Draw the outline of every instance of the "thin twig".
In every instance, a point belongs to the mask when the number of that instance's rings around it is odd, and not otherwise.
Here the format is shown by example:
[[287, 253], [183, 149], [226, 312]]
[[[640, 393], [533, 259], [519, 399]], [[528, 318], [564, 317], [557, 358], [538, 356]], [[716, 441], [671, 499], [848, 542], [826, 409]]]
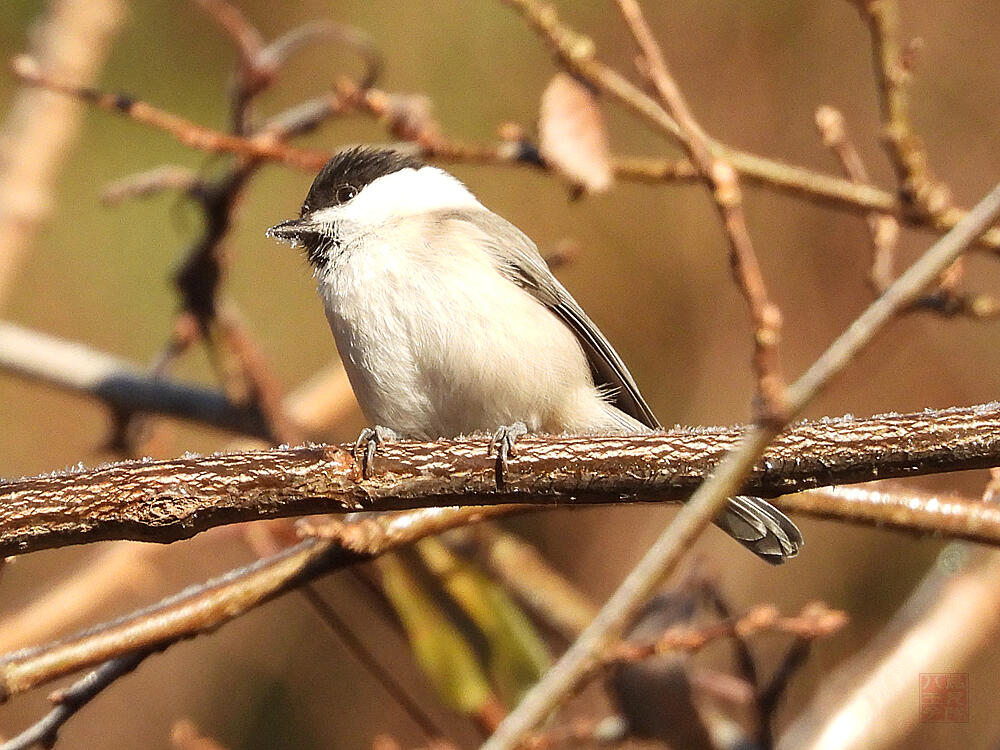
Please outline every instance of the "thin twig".
[[[945, 316], [964, 316], [978, 321], [1000, 317], [1000, 301], [990, 295], [959, 292], [958, 288], [962, 277], [963, 259], [960, 258], [941, 274], [937, 288], [921, 296], [913, 302], [911, 309], [933, 311]], [[869, 280], [876, 294], [882, 293], [892, 281], [894, 256], [899, 234], [899, 221], [893, 215], [872, 211], [865, 217], [873, 249]], [[836, 154], [849, 178], [857, 184], [868, 184], [867, 171], [856, 148], [848, 136], [842, 113], [832, 107], [824, 106], [817, 110], [816, 123], [825, 144]]]
[[[36, 62], [21, 57], [15, 60], [14, 71], [26, 82], [84, 100], [104, 110], [129, 117], [171, 134], [181, 143], [206, 152], [224, 153], [276, 162], [314, 174], [333, 155], [327, 152], [303, 150], [276, 140], [269, 126], [252, 138], [241, 138], [204, 127], [125, 96], [76, 87], [41, 72]], [[941, 227], [927, 227], [913, 216], [906, 218], [897, 198], [887, 191], [868, 186], [858, 186], [847, 180], [716, 145], [745, 180], [798, 197], [857, 212], [880, 211], [904, 218], [917, 226], [941, 231], [953, 227], [966, 213], [954, 208], [940, 219]], [[424, 156], [445, 161], [544, 168], [543, 164], [529, 151], [506, 144], [465, 144], [449, 139], [443, 139], [431, 148], [421, 147]], [[617, 179], [642, 182], [691, 181], [696, 173], [688, 163], [671, 160], [630, 157], [612, 158]], [[344, 111], [344, 104], [338, 96], [327, 96], [310, 102], [287, 113], [288, 120], [276, 119], [273, 126], [292, 136], [311, 129], [317, 122]], [[990, 248], [1000, 248], [1000, 229], [993, 229], [977, 238], [977, 243]]]
[[908, 87], [910, 74], [899, 33], [899, 5], [897, 0], [853, 0], [868, 25], [879, 96], [884, 142], [896, 173], [905, 207], [935, 221], [950, 208], [950, 194], [946, 187], [935, 179], [929, 168], [928, 157], [923, 141], [915, 131], [909, 111]]
[[819, 602], [814, 602], [805, 606], [797, 616], [782, 616], [774, 606], [762, 605], [754, 608], [742, 616], [704, 625], [684, 625], [672, 627], [653, 642], [641, 644], [625, 642], [611, 648], [603, 657], [606, 663], [621, 661], [639, 661], [657, 655], [675, 652], [697, 652], [718, 639], [738, 637], [742, 638], [762, 632], [778, 632], [809, 640], [829, 636], [841, 629], [847, 622], [847, 616], [843, 611], [834, 610]]
[[36, 745], [50, 749], [56, 742], [59, 730], [68, 720], [113, 682], [135, 670], [146, 658], [160, 649], [153, 648], [136, 650], [109, 660], [92, 672], [65, 689], [54, 694], [51, 699], [57, 705], [37, 722], [23, 732], [0, 745], [0, 750], [25, 750]]
[[[538, 0], [501, 0], [517, 11], [547, 45], [561, 67], [573, 73], [635, 114], [656, 130], [675, 139], [678, 134], [678, 125], [651, 97], [611, 68], [597, 60], [593, 41], [573, 30], [561, 21], [554, 7]], [[730, 147], [714, 141], [711, 145], [713, 155], [725, 158], [744, 179], [803, 197], [863, 211], [876, 210], [893, 214], [917, 226], [927, 225], [926, 218], [905, 209], [891, 193], [866, 186], [854, 185], [848, 180], [818, 173]], [[934, 229], [941, 231], [954, 227], [966, 214], [960, 209], [952, 208], [935, 218]], [[1000, 228], [986, 229], [976, 241], [993, 249], [1000, 247]]]
[[[871, 212], [865, 216], [873, 249], [869, 280], [876, 294], [880, 294], [892, 283], [894, 254], [899, 234], [899, 222], [893, 215], [877, 212]], [[821, 106], [816, 112], [815, 121], [824, 143], [837, 156], [847, 177], [857, 184], [869, 184], [868, 173], [859, 153], [849, 137], [842, 113], [830, 106]]]
[[691, 160], [710, 187], [729, 242], [731, 267], [738, 285], [748, 305], [753, 328], [754, 355], [753, 364], [757, 380], [759, 421], [784, 422], [784, 385], [778, 347], [780, 340], [781, 312], [770, 298], [749, 233], [742, 205], [742, 196], [737, 173], [726, 158], [712, 153], [711, 141], [695, 118], [668, 67], [661, 50], [647, 24], [637, 0], [618, 0], [618, 5], [641, 52], [645, 71], [669, 114], [677, 125], [677, 136]]
[[379, 661], [373, 649], [354, 633], [348, 625], [326, 601], [312, 585], [304, 585], [300, 590], [312, 608], [323, 621], [336, 635], [366, 670], [403, 710], [425, 736], [426, 741], [432, 741], [436, 738], [445, 737], [446, 733], [406, 690], [400, 683], [394, 670], [388, 668]]

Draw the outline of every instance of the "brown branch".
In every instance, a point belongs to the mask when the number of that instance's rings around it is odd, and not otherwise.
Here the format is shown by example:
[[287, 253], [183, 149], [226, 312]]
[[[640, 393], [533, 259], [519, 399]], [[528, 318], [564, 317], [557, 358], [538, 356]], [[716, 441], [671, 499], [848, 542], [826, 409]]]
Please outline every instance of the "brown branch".
[[[691, 545], [721, 511], [727, 498], [739, 493], [757, 462], [778, 436], [782, 426], [774, 423], [755, 424], [694, 492], [685, 506], [664, 530], [599, 611], [596, 618], [496, 730], [480, 750], [511, 750], [571, 692], [596, 657], [619, 635], [641, 605], [676, 568]], [[978, 238], [1000, 215], [1000, 183], [951, 231], [933, 245], [847, 328], [787, 390], [788, 417], [799, 414], [812, 399], [911, 301]]]
[[[0, 483], [0, 555], [109, 539], [130, 539], [165, 542], [183, 538], [220, 524], [321, 512], [376, 511], [457, 504], [661, 502], [686, 498], [747, 433], [747, 428], [689, 428], [654, 435], [621, 437], [526, 437], [520, 454], [510, 461], [507, 490], [495, 492], [494, 463], [487, 455], [486, 438], [430, 443], [400, 442], [385, 444], [375, 460], [375, 476], [362, 482], [350, 446], [315, 446], [119, 464]], [[768, 498], [813, 487], [1000, 465], [1000, 403], [900, 415], [799, 423], [777, 439], [759, 461], [741, 491]], [[987, 513], [969, 516], [965, 535], [986, 542], [1000, 541], [1000, 521]]]
[[42, 71], [32, 58], [22, 56], [15, 59], [14, 72], [25, 82], [80, 99], [108, 112], [120, 114], [173, 135], [180, 143], [198, 150], [217, 153], [224, 152], [247, 158], [262, 158], [312, 172], [317, 170], [330, 158], [328, 153], [297, 149], [277, 141], [268, 134], [247, 138], [227, 134], [211, 129], [122, 94], [112, 94], [89, 88], [76, 86], [53, 78]]
[[781, 312], [770, 298], [749, 233], [742, 205], [742, 195], [737, 174], [725, 156], [713, 154], [711, 141], [695, 118], [668, 67], [659, 46], [647, 24], [637, 0], [618, 0], [618, 4], [641, 53], [645, 70], [659, 96], [677, 127], [676, 135], [701, 176], [712, 189], [714, 200], [727, 235], [730, 251], [730, 263], [737, 283], [748, 305], [753, 326], [754, 357], [753, 364], [757, 379], [759, 420], [785, 423], [784, 388], [778, 345], [780, 341]]
[[1000, 520], [1000, 506], [951, 495], [941, 495], [908, 489], [888, 490], [879, 487], [847, 486], [822, 488], [783, 497], [779, 502], [783, 509], [823, 519], [838, 519], [851, 518], [854, 522], [914, 533], [938, 534], [947, 538], [981, 541], [981, 530], [994, 527]]
[[23, 732], [0, 745], [0, 750], [22, 750], [38, 745], [44, 748], [50, 748], [56, 743], [60, 729], [67, 721], [101, 692], [118, 679], [134, 671], [144, 660], [158, 649], [145, 649], [130, 652], [106, 662], [92, 672], [65, 689], [56, 692], [49, 698], [56, 706], [34, 724]]
[[[336, 94], [317, 98], [274, 118], [253, 137], [243, 138], [207, 128], [128, 97], [72, 86], [40, 71], [38, 64], [23, 57], [15, 59], [14, 71], [26, 82], [90, 102], [95, 106], [120, 115], [127, 116], [169, 133], [185, 145], [211, 153], [228, 153], [249, 158], [268, 160], [314, 174], [333, 154], [300, 149], [281, 142], [280, 138], [306, 132], [328, 117], [346, 113], [344, 102]], [[964, 217], [965, 211], [953, 209], [940, 219], [941, 227], [927, 227], [911, 216], [906, 218], [897, 198], [890, 192], [870, 186], [858, 185], [839, 177], [822, 174], [748, 153], [720, 147], [741, 176], [749, 182], [777, 190], [796, 197], [816, 201], [847, 210], [865, 212], [875, 210], [903, 218], [917, 226], [941, 231], [953, 227]], [[492, 144], [467, 144], [444, 138], [431, 148], [422, 147], [423, 156], [454, 162], [544, 168], [535, 155], [509, 143]], [[630, 157], [617, 157], [612, 159], [617, 179], [651, 183], [690, 181], [697, 178], [697, 171], [686, 161]], [[985, 232], [976, 243], [992, 248], [1000, 248], [1000, 228]], [[373, 94], [391, 95], [372, 90]]]
[[[871, 212], [865, 216], [873, 249], [869, 280], [876, 294], [882, 293], [893, 281], [893, 257], [899, 234], [899, 223], [893, 215], [877, 212]], [[869, 175], [858, 151], [848, 136], [842, 113], [832, 107], [822, 106], [816, 110], [815, 121], [824, 143], [838, 158], [846, 175], [856, 184], [869, 184]]]
[[273, 556], [186, 590], [152, 607], [43, 647], [14, 652], [0, 659], [0, 701], [75, 671], [133, 652], [165, 647], [173, 642], [211, 631], [278, 596], [332, 570], [355, 564], [429, 536], [482, 519], [515, 512], [519, 506], [485, 508], [435, 508], [397, 514], [385, 514], [344, 522], [335, 521], [313, 529], [314, 536]]
[[[937, 288], [915, 300], [910, 309], [931, 311], [946, 316], [962, 316], [977, 320], [991, 319], [1000, 316], [1000, 301], [989, 295], [959, 292], [964, 260], [960, 258], [941, 275]], [[869, 280], [876, 294], [882, 293], [893, 280], [893, 260], [899, 234], [899, 220], [891, 214], [872, 212], [865, 216], [873, 249]], [[825, 145], [835, 153], [848, 177], [857, 184], [868, 184], [868, 174], [860, 155], [848, 136], [843, 116], [837, 109], [823, 105], [816, 111], [816, 123]]]
[[884, 141], [897, 176], [904, 207], [924, 216], [934, 223], [949, 209], [951, 200], [947, 187], [935, 179], [929, 168], [928, 157], [923, 141], [916, 132], [910, 116], [908, 90], [910, 72], [899, 33], [899, 6], [897, 0], [853, 0], [868, 25], [872, 48], [873, 62], [878, 88]]

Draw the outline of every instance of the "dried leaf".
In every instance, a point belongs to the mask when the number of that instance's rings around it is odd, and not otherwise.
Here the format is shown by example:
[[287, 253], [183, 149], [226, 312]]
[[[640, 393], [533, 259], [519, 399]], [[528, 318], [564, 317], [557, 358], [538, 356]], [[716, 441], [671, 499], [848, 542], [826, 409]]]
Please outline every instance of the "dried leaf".
[[509, 704], [516, 704], [527, 690], [539, 680], [549, 666], [550, 658], [544, 642], [522, 610], [500, 586], [491, 580], [472, 563], [456, 556], [436, 538], [428, 538], [418, 543], [417, 548], [429, 570], [436, 575], [450, 596], [472, 620], [486, 641], [485, 666], [489, 678], [501, 700]]
[[572, 76], [560, 71], [552, 79], [543, 93], [540, 104], [539, 123], [539, 146], [541, 155], [547, 163], [587, 192], [596, 193], [605, 191], [612, 182], [612, 170], [608, 134], [603, 114], [595, 95], [589, 88]]
[[399, 616], [407, 632], [414, 655], [444, 701], [452, 708], [466, 714], [477, 714], [485, 705], [494, 703], [493, 693], [485, 673], [474, 651], [461, 632], [423, 589], [418, 578], [413, 575], [399, 555], [389, 554], [378, 558], [377, 565], [381, 575], [383, 589]]

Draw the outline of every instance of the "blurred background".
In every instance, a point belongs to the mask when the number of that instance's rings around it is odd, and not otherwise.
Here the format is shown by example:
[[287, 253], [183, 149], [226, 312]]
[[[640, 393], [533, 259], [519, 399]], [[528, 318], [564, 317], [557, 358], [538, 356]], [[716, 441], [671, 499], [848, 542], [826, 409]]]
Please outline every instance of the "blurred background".
[[[616, 184], [607, 194], [571, 201], [565, 183], [528, 169], [454, 165], [450, 167], [488, 207], [517, 224], [546, 251], [571, 238], [582, 250], [557, 274], [619, 350], [664, 424], [727, 424], [748, 420], [753, 389], [747, 314], [729, 271], [724, 238], [708, 195], [700, 186]], [[421, 741], [411, 722], [294, 593], [224, 627], [152, 658], [67, 725], [60, 747], [166, 747], [171, 722], [185, 716], [229, 748], [359, 747], [386, 731], [408, 747]], [[151, 363], [170, 333], [177, 305], [170, 274], [201, 227], [199, 210], [173, 193], [102, 208], [100, 188], [111, 181], [167, 162], [216, 173], [226, 161], [188, 150], [163, 133], [103, 112], [89, 111], [57, 182], [51, 216], [21, 265], [2, 314], [8, 320], [141, 363]], [[803, 3], [786, 0], [682, 0], [645, 4], [648, 18], [693, 109], [709, 133], [729, 145], [836, 175], [840, 167], [818, 138], [812, 116], [821, 103], [840, 108], [876, 184], [892, 187], [892, 174], [878, 140], [878, 114], [867, 31], [851, 2]], [[463, 141], [493, 141], [499, 124], [514, 121], [533, 133], [541, 93], [555, 69], [548, 54], [518, 16], [497, 2], [271, 2], [240, 0], [237, 4], [269, 39], [309, 19], [332, 19], [366, 29], [387, 60], [380, 88], [428, 95], [445, 133]], [[770, 602], [789, 612], [816, 598], [848, 612], [852, 621], [840, 634], [820, 642], [791, 687], [778, 726], [804, 708], [825, 674], [872, 639], [935, 560], [942, 541], [802, 519], [806, 548], [797, 560], [776, 570], [759, 563], [715, 529], [703, 536], [697, 551], [738, 609]], [[902, 5], [904, 36], [922, 38], [912, 89], [913, 120], [927, 143], [932, 167], [962, 206], [974, 205], [1000, 175], [1000, 70], [996, 58], [1000, 5], [991, 0], [955, 3], [909, 0]], [[862, 217], [748, 186], [746, 206], [750, 229], [772, 294], [784, 313], [783, 363], [790, 378], [799, 374], [868, 303], [869, 239]], [[264, 167], [250, 185], [226, 245], [231, 260], [224, 294], [236, 301], [286, 391], [336, 357], [305, 259], [264, 237], [265, 228], [296, 214], [312, 176], [274, 165]], [[811, 406], [807, 416], [876, 413], [979, 403], [996, 398], [1000, 332], [996, 323], [913, 315], [896, 323]], [[210, 127], [225, 128], [234, 47], [193, 4], [179, 0], [133, 0], [98, 81], [102, 89], [124, 91]], [[110, 430], [107, 412], [100, 404], [0, 374], [0, 477], [17, 477], [115, 458], [101, 447]], [[510, 523], [597, 602], [607, 596], [675, 511], [666, 506], [546, 512]], [[253, 558], [237, 536], [219, 534], [173, 545], [138, 584], [129, 584], [91, 621], [104, 620]], [[1000, 649], [987, 649], [972, 665], [954, 665], [971, 676], [969, 723], [918, 725], [903, 747], [996, 747], [1000, 717], [990, 709], [1000, 673]], [[419, 695], [428, 689], [404, 646], [354, 579], [339, 573], [320, 582], [319, 589]], [[0, 618], [17, 612], [99, 554], [98, 546], [37, 553], [16, 560], [4, 572]], [[260, 104], [273, 112], [326, 90], [335, 75], [360, 70], [355, 56], [333, 44], [319, 44], [296, 56]], [[566, 21], [594, 38], [601, 58], [634, 77], [632, 42], [612, 3], [558, 3]], [[613, 106], [606, 106], [613, 152], [620, 155], [678, 155], [674, 147]], [[369, 118], [347, 116], [296, 143], [330, 152], [345, 144], [387, 141], [385, 130]], [[0, 8], [0, 49], [6, 58], [25, 50], [44, 3], [6, 0]], [[221, 449], [232, 436], [172, 422], [164, 454]], [[43, 689], [0, 708], [0, 734], [11, 736], [45, 709]], [[917, 480], [914, 486], [980, 496], [985, 472]], [[997, 260], [980, 253], [969, 261], [968, 283], [977, 291], [997, 290]], [[212, 368], [198, 347], [180, 361], [177, 378], [213, 385]], [[930, 232], [905, 229], [899, 262], [911, 260], [934, 239]], [[474, 730], [435, 707], [459, 743], [475, 743]], [[12, 75], [0, 74], [0, 120], [19, 89]], [[365, 422], [357, 412], [327, 439], [351, 441]], [[781, 644], [756, 641], [765, 661]]]

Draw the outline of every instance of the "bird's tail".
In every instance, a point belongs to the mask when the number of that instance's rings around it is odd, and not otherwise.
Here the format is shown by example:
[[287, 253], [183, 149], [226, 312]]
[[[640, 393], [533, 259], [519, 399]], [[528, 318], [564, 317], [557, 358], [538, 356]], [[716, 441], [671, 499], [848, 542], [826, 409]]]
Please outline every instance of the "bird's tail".
[[763, 499], [745, 496], [737, 496], [730, 499], [725, 509], [715, 521], [719, 527], [765, 561], [773, 565], [781, 564], [787, 559], [796, 556], [803, 543], [803, 537], [792, 521], [781, 512]]

